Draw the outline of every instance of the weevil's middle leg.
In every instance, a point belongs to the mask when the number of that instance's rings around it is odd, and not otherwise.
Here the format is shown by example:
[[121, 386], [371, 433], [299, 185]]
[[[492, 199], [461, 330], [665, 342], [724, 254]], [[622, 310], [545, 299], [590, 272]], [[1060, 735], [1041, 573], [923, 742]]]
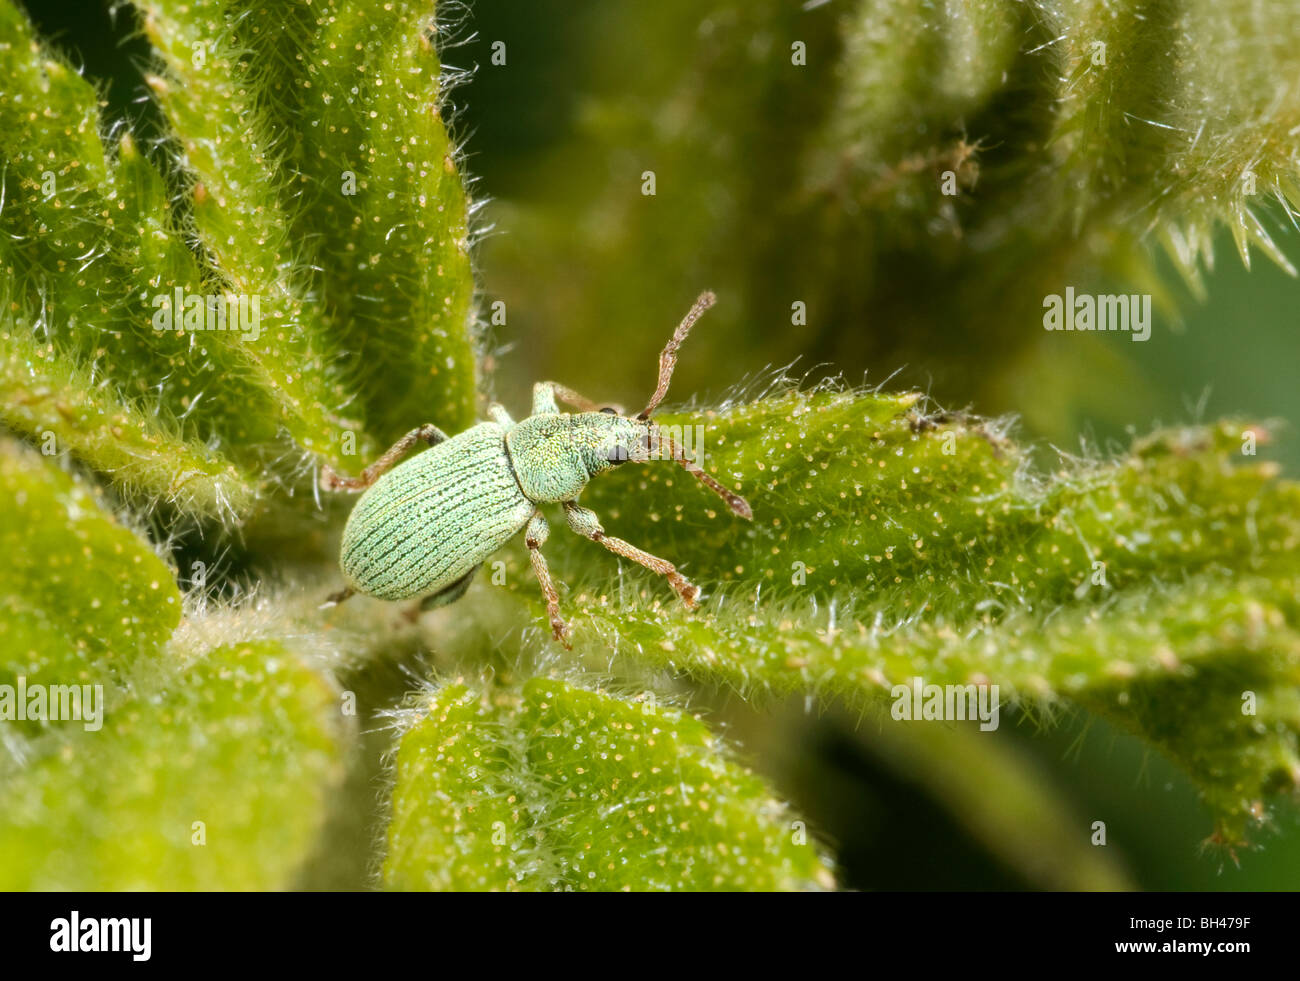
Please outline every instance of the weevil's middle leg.
[[551, 578], [547, 564], [541, 552], [541, 548], [549, 536], [549, 524], [540, 512], [536, 512], [530, 520], [525, 531], [525, 542], [529, 552], [530, 561], [546, 600], [548, 616], [550, 620], [554, 638], [570, 650], [571, 646], [568, 640], [569, 628], [560, 615], [558, 593]]
[[402, 612], [403, 619], [412, 624], [417, 623], [422, 614], [451, 604], [463, 597], [468, 590], [474, 577], [481, 567], [481, 563], [472, 568], [462, 576], [445, 587], [440, 591], [426, 596], [412, 604]]
[[571, 502], [567, 502], [563, 505], [567, 522], [573, 531], [596, 542], [616, 554], [635, 562], [652, 571], [665, 577], [689, 609], [695, 609], [701, 590], [678, 572], [672, 563], [642, 550], [621, 539], [606, 535], [596, 514], [592, 511]]
[[450, 438], [441, 430], [432, 424], [426, 424], [405, 435], [382, 456], [361, 472], [360, 476], [353, 478], [341, 476], [328, 465], [322, 465], [319, 481], [322, 489], [358, 491], [368, 488], [381, 476], [395, 465], [400, 458], [407, 453], [415, 443], [422, 440], [432, 446]]

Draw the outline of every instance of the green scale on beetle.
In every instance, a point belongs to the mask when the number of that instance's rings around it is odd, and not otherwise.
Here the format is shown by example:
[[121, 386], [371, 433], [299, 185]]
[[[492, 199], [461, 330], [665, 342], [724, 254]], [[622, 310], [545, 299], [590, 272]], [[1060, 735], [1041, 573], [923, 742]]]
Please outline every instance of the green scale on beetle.
[[[666, 395], [680, 344], [715, 297], [707, 291], [697, 300], [660, 355], [657, 389], [643, 412], [629, 418], [550, 381], [534, 385], [532, 415], [516, 423], [499, 403], [488, 407], [491, 419], [450, 438], [431, 423], [411, 431], [357, 478], [345, 478], [323, 467], [320, 486], [328, 490], [364, 491], [344, 529], [339, 563], [348, 588], [330, 599], [338, 602], [357, 592], [392, 601], [419, 598], [422, 611], [460, 599], [483, 562], [523, 529], [531, 563], [542, 589], [555, 639], [567, 645], [568, 628], [559, 613], [559, 598], [541, 550], [550, 532], [539, 505], [559, 503], [571, 530], [665, 577], [689, 608], [694, 608], [700, 592], [669, 562], [606, 534], [596, 514], [576, 502], [590, 478], [625, 462], [675, 461], [725, 500], [734, 513], [747, 519], [753, 516], [747, 501], [720, 485], [652, 422], [650, 417]], [[420, 441], [430, 444], [424, 452], [397, 466], [401, 457]], [[560, 402], [580, 410], [576, 413], [561, 412]]]

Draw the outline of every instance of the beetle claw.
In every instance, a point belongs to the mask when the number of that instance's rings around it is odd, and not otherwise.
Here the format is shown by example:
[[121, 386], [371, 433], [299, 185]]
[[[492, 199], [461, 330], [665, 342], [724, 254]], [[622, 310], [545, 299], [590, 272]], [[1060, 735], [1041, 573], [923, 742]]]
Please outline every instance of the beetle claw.
[[325, 602], [320, 605], [318, 609], [322, 610], [334, 607], [345, 601], [355, 593], [355, 590], [350, 587], [345, 588], [327, 596]]
[[340, 480], [339, 476], [328, 464], [322, 464], [318, 477], [318, 486], [322, 489], [328, 491], [332, 491], [338, 488]]
[[682, 578], [680, 581], [674, 584], [684, 604], [688, 610], [695, 610], [702, 592], [701, 588]]
[[551, 621], [554, 639], [565, 647], [566, 650], [572, 650], [572, 645], [569, 640], [570, 630], [567, 623], [561, 619], [556, 618]]

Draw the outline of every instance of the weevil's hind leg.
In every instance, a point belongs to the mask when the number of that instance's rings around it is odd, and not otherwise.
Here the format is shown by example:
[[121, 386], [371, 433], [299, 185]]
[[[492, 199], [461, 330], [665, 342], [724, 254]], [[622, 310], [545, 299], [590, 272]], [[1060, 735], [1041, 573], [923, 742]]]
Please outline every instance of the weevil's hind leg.
[[475, 575], [483, 565], [480, 563], [472, 568], [464, 575], [440, 591], [423, 598], [406, 610], [403, 615], [410, 622], [415, 622], [421, 614], [453, 603], [463, 597], [469, 588]]
[[358, 491], [368, 488], [381, 476], [395, 465], [400, 458], [407, 453], [416, 442], [423, 441], [433, 446], [450, 438], [441, 430], [432, 424], [426, 424], [405, 435], [382, 456], [368, 467], [357, 477], [351, 478], [340, 475], [327, 465], [322, 465], [319, 481], [322, 489]]
[[355, 590], [350, 587], [347, 587], [328, 596], [325, 601], [318, 609], [324, 609], [339, 605], [355, 594]]
[[480, 563], [471, 568], [466, 574], [440, 591], [422, 599], [419, 604], [420, 612], [426, 612], [455, 602], [464, 596], [470, 586], [475, 575], [483, 565]]
[[510, 415], [508, 411], [499, 403], [493, 403], [488, 406], [488, 414], [493, 422], [505, 429], [510, 429], [515, 425], [515, 421]]
[[549, 572], [548, 566], [540, 549], [549, 536], [549, 524], [540, 512], [536, 512], [526, 527], [525, 540], [533, 570], [538, 580], [546, 601], [548, 614], [554, 638], [567, 649], [572, 649], [568, 640], [569, 629], [559, 612], [559, 597]]
[[533, 393], [532, 415], [559, 413], [559, 401], [585, 412], [600, 411], [602, 405], [556, 382], [545, 381], [535, 383]]
[[665, 577], [689, 609], [695, 609], [701, 591], [678, 572], [672, 563], [642, 550], [621, 539], [606, 535], [596, 514], [592, 511], [571, 502], [563, 504], [567, 523], [573, 531], [596, 542], [616, 554], [635, 562], [652, 571]]

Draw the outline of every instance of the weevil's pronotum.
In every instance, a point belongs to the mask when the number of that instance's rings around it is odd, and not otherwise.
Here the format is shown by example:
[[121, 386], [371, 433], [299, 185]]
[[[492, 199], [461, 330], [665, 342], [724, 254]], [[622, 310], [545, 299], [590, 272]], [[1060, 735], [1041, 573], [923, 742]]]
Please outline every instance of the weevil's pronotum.
[[[444, 605], [462, 597], [481, 563], [523, 529], [531, 562], [542, 589], [555, 639], [567, 645], [568, 627], [560, 616], [558, 595], [541, 551], [550, 531], [539, 505], [559, 503], [571, 530], [665, 577], [690, 609], [701, 593], [671, 563], [606, 534], [596, 514], [576, 502], [589, 479], [621, 463], [670, 458], [724, 499], [735, 514], [751, 519], [750, 505], [710, 476], [650, 420], [666, 395], [680, 345], [701, 314], [715, 302], [709, 291], [696, 301], [660, 355], [657, 387], [646, 407], [635, 417], [626, 417], [552, 381], [535, 384], [531, 416], [516, 423], [499, 403], [489, 406], [490, 419], [450, 438], [432, 423], [411, 431], [356, 478], [342, 477], [325, 466], [320, 483], [327, 490], [365, 491], [350, 515], [343, 533], [340, 564], [348, 588], [331, 598], [340, 601], [357, 591], [386, 600], [421, 599], [420, 611]], [[397, 467], [397, 461], [421, 440], [430, 448]], [[576, 414], [560, 411], [559, 401], [579, 410]]]

